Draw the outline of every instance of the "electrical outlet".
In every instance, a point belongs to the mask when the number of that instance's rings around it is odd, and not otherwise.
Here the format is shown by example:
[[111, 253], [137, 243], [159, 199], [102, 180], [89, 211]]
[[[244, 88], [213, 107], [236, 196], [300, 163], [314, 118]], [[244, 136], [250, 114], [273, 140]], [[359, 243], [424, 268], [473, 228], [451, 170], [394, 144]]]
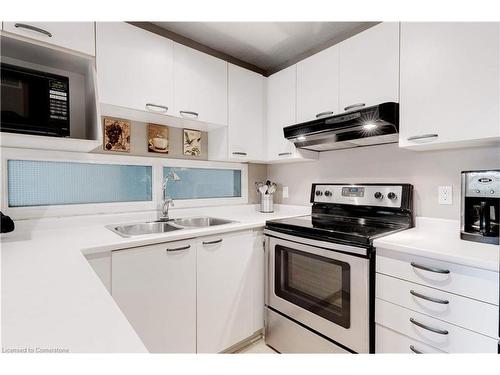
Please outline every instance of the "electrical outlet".
[[289, 197], [289, 195], [288, 186], [283, 186], [282, 196], [284, 199]]
[[441, 205], [451, 205], [452, 203], [452, 186], [439, 186], [438, 189], [438, 203]]

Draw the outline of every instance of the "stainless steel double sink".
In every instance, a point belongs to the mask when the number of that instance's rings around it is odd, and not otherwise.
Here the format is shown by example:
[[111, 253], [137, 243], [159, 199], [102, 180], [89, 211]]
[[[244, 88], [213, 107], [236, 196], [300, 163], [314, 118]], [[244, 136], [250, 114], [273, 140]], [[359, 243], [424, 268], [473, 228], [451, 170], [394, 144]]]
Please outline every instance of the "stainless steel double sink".
[[200, 217], [195, 217], [171, 219], [167, 221], [154, 221], [130, 224], [114, 225], [106, 225], [107, 228], [123, 237], [129, 237], [141, 235], [163, 233], [185, 229], [203, 228], [208, 227], [227, 224], [236, 222], [230, 220], [210, 217], [206, 216], [198, 216]]

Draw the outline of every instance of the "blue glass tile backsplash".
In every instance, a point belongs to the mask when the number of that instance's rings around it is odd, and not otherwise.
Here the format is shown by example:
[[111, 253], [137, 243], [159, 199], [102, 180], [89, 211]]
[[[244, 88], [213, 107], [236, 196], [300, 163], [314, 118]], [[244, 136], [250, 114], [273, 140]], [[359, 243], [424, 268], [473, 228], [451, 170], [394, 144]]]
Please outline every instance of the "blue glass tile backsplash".
[[169, 180], [167, 186], [167, 196], [174, 199], [190, 199], [213, 198], [241, 197], [241, 170], [221, 169], [197, 168], [163, 167], [163, 176], [166, 177], [172, 170], [180, 177], [180, 181]]
[[146, 201], [152, 201], [152, 166], [146, 166], [65, 162], [17, 160], [8, 160], [8, 199], [9, 207], [95, 203]]

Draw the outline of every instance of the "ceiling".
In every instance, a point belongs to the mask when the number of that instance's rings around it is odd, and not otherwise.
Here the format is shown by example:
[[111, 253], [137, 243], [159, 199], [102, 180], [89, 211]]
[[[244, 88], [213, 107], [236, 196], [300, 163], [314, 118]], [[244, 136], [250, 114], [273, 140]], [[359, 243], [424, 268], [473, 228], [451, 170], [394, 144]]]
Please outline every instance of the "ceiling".
[[350, 37], [376, 24], [378, 22], [155, 22], [154, 24], [166, 30], [203, 45], [255, 67], [265, 73], [270, 74], [296, 62], [303, 58]]

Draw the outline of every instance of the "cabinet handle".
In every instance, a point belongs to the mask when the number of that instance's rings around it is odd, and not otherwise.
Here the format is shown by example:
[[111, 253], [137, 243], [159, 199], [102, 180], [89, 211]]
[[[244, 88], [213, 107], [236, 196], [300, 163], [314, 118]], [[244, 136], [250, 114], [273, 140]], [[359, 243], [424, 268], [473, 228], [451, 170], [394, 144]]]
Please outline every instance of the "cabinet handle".
[[188, 117], [192, 117], [197, 118], [199, 117], [199, 114], [197, 112], [189, 111], [179, 111], [181, 116], [188, 115]]
[[233, 155], [247, 156], [247, 153], [245, 152], [232, 152]]
[[357, 104], [353, 104], [348, 106], [343, 109], [346, 111], [350, 111], [348, 110], [355, 109], [365, 107], [365, 103], [355, 103]]
[[183, 251], [184, 250], [190, 249], [191, 245], [186, 245], [188, 246], [185, 246], [177, 248], [167, 248], [166, 251], [169, 252]]
[[421, 135], [411, 136], [406, 139], [409, 141], [415, 141], [423, 139], [437, 138], [438, 136], [438, 134], [423, 134]]
[[427, 271], [442, 274], [449, 274], [450, 272], [449, 270], [432, 267], [422, 265], [412, 262], [411, 261], [411, 265], [412, 267]]
[[14, 27], [15, 26], [17, 28], [21, 28], [26, 29], [37, 32], [46, 36], [50, 38], [52, 35], [49, 31], [42, 29], [38, 27], [27, 24], [21, 23], [15, 23]]
[[432, 327], [419, 322], [412, 318], [409, 319], [411, 323], [419, 327], [435, 333], [443, 335], [447, 335], [448, 333], [448, 331]]
[[436, 303], [441, 304], [449, 304], [449, 302], [448, 300], [444, 300], [432, 297], [429, 297], [414, 291], [415, 290], [410, 290], [410, 294], [411, 294], [416, 297], [419, 298]]
[[279, 153], [278, 156], [288, 156], [293, 154], [290, 152], [282, 152], [284, 153]]
[[332, 115], [335, 113], [332, 111], [327, 111], [319, 113], [314, 117], [318, 118], [326, 116]]
[[223, 240], [222, 238], [217, 240], [211, 241], [203, 241], [202, 244], [205, 245], [209, 245], [221, 243]]
[[[150, 103], [146, 103], [146, 108], [151, 111], [156, 112], [166, 112], [168, 111], [168, 107], [163, 105], [156, 104]], [[160, 110], [162, 111], [157, 111], [151, 108], [151, 107], [158, 108], [162, 109]]]
[[417, 349], [412, 345], [409, 346], [409, 347], [412, 352], [416, 354], [424, 354], [424, 353]]

